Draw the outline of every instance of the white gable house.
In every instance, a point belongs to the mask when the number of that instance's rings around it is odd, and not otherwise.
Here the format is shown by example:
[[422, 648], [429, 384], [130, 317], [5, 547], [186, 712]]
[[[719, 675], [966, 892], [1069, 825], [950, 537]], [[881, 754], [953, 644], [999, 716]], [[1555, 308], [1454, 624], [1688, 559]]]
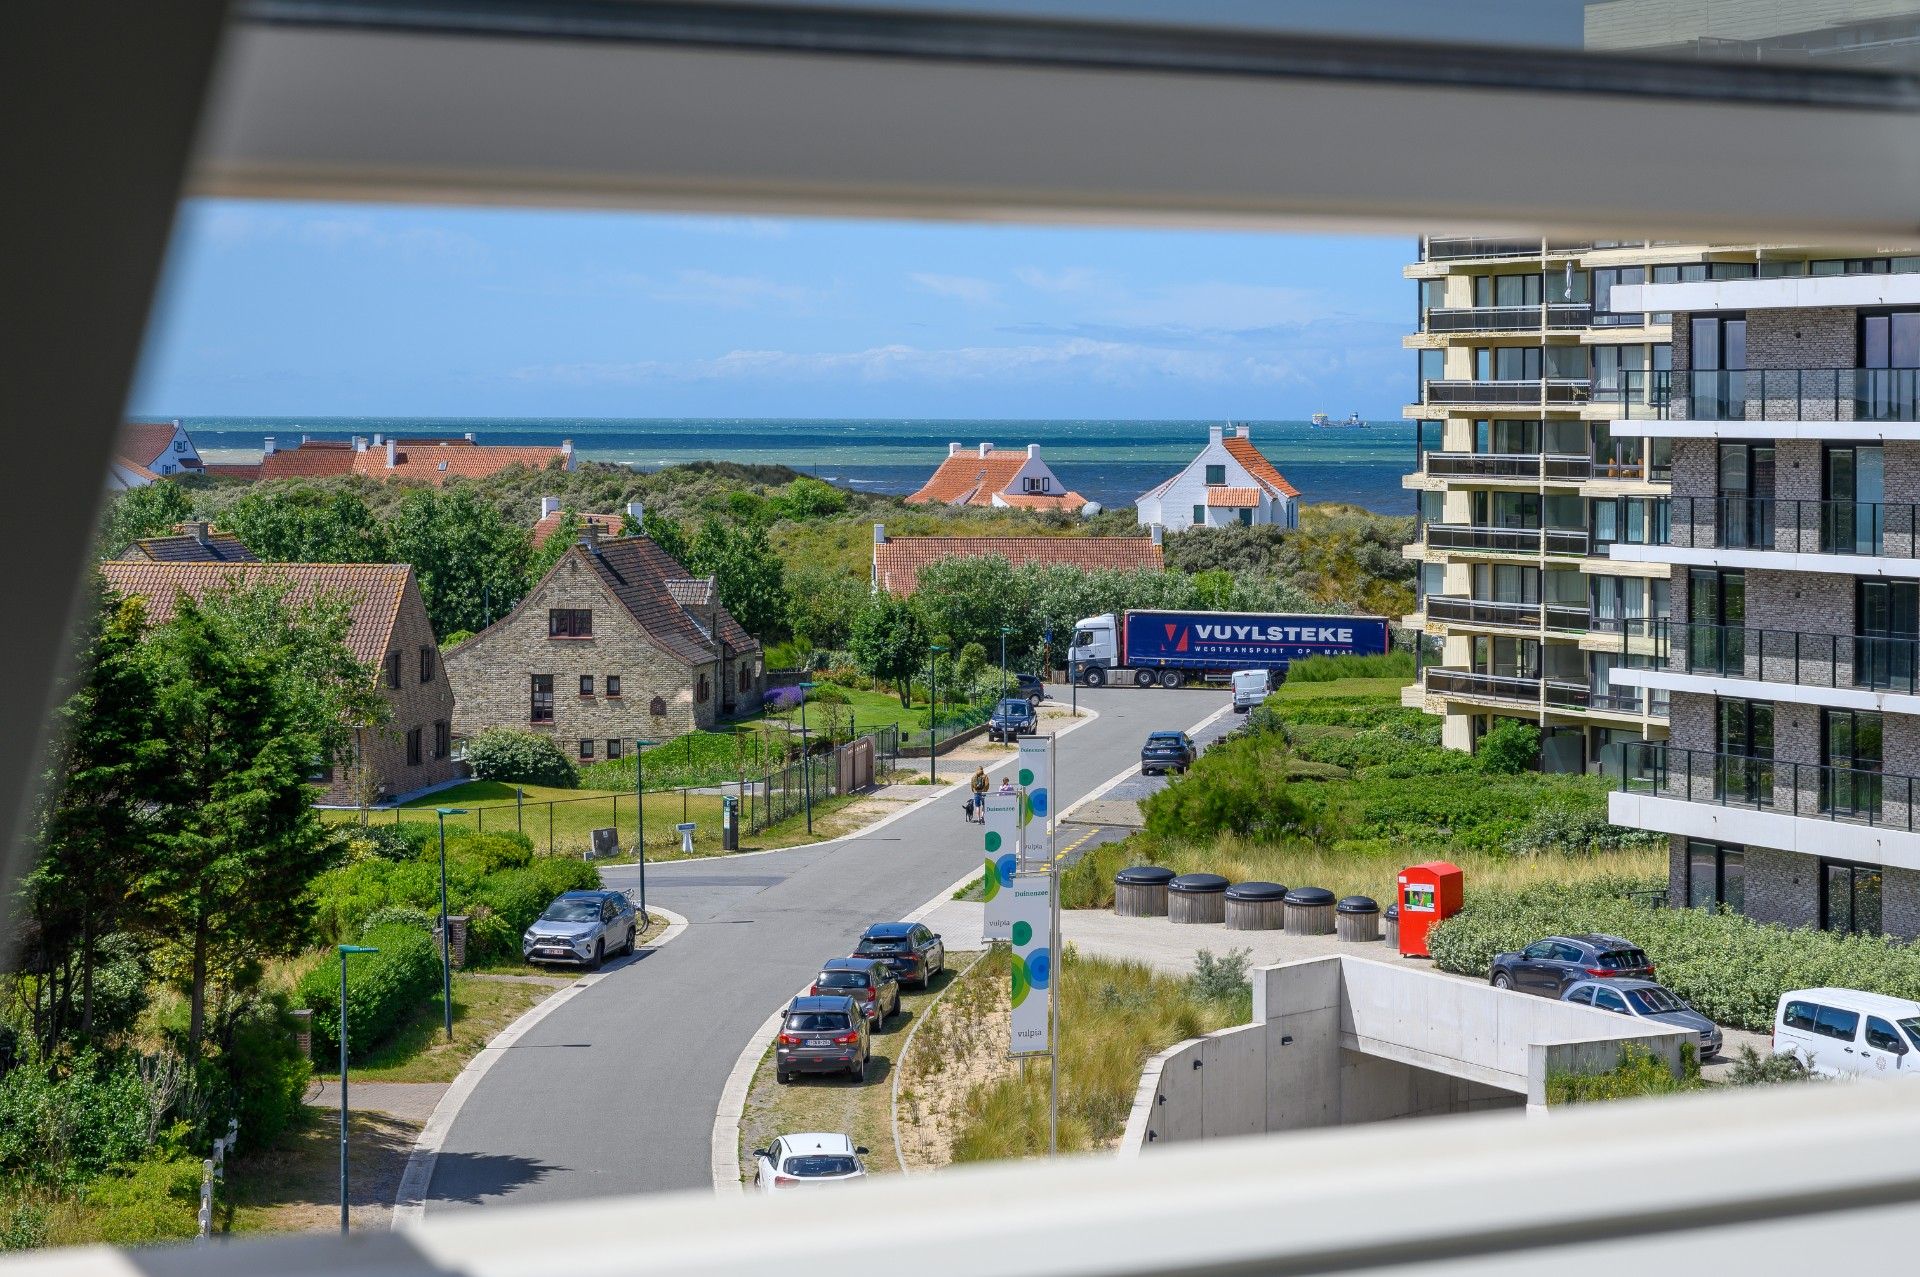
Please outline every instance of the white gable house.
[[1229, 433], [1221, 427], [1211, 427], [1207, 445], [1185, 468], [1136, 500], [1138, 523], [1177, 532], [1194, 526], [1271, 525], [1288, 528], [1297, 527], [1299, 491], [1253, 446], [1250, 427], [1241, 424]]
[[162, 478], [186, 474], [205, 474], [204, 465], [190, 437], [178, 420], [167, 422], [126, 424], [119, 433], [110, 462], [107, 486], [110, 491], [145, 486]]

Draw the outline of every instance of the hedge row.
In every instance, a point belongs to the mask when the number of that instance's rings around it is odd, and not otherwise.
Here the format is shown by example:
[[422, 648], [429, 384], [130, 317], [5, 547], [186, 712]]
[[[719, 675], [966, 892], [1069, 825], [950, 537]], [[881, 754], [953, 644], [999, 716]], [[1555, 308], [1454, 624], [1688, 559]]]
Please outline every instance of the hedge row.
[[1655, 909], [1629, 898], [1630, 891], [1664, 890], [1664, 881], [1626, 878], [1577, 886], [1471, 894], [1462, 912], [1430, 932], [1431, 953], [1441, 970], [1485, 978], [1494, 953], [1517, 950], [1545, 935], [1596, 932], [1620, 935], [1643, 947], [1656, 966], [1658, 979], [1718, 1023], [1759, 1032], [1770, 1031], [1779, 995], [1795, 988], [1834, 986], [1920, 1000], [1920, 950], [1887, 939], [1760, 924], [1735, 914], [1692, 909]]
[[[371, 929], [360, 942], [380, 950], [374, 954], [350, 955], [347, 960], [348, 1056], [361, 1058], [437, 992], [441, 975], [437, 950], [430, 932], [398, 923]], [[300, 982], [299, 999], [312, 1010], [312, 1030], [316, 1051], [330, 1053], [339, 1051], [340, 973], [337, 958], [322, 963]]]

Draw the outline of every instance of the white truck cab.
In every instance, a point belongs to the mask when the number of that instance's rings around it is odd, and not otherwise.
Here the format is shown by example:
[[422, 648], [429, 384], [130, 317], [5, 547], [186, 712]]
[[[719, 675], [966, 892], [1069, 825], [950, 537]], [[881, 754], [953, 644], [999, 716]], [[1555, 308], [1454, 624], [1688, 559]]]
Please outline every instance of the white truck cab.
[[1264, 669], [1237, 670], [1232, 674], [1233, 706], [1236, 713], [1246, 713], [1263, 702], [1271, 690], [1270, 672]]
[[1070, 659], [1079, 671], [1112, 669], [1118, 665], [1119, 643], [1117, 632], [1118, 617], [1111, 613], [1082, 619], [1076, 622], [1074, 638], [1070, 650]]

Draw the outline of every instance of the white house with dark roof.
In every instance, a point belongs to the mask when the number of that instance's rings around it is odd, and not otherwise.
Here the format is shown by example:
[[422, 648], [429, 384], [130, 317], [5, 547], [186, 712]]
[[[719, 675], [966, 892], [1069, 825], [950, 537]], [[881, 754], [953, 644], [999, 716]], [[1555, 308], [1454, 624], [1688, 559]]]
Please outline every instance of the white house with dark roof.
[[1138, 523], [1177, 532], [1195, 526], [1270, 525], [1288, 528], [1297, 527], [1299, 491], [1254, 447], [1249, 426], [1240, 425], [1230, 434], [1220, 426], [1211, 427], [1207, 444], [1185, 468], [1136, 499]]

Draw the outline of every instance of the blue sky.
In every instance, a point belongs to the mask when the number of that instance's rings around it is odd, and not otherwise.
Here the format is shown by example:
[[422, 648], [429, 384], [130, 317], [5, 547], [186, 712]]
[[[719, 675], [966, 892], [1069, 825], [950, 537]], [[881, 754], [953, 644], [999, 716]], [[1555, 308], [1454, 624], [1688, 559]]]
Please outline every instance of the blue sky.
[[1392, 418], [1411, 392], [1413, 357], [1398, 342], [1413, 317], [1412, 286], [1399, 275], [1415, 246], [1404, 238], [196, 201], [183, 211], [132, 411], [140, 415], [706, 416], [1076, 418], [1302, 418], [1315, 411]]

